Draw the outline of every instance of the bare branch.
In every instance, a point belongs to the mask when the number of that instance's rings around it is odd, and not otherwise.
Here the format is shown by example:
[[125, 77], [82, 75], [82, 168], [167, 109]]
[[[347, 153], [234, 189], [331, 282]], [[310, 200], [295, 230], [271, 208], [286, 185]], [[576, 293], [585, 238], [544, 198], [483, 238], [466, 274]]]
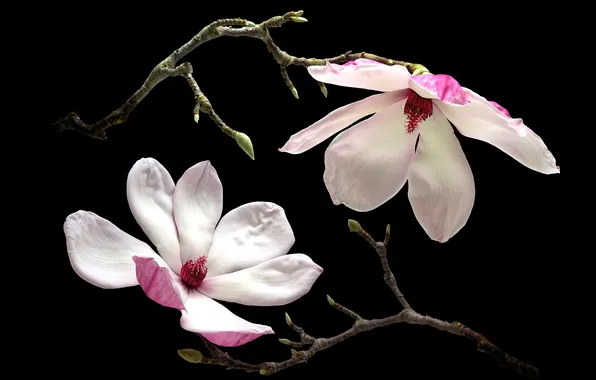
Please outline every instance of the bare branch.
[[[389, 65], [404, 65], [412, 73], [429, 72], [424, 66], [416, 64], [389, 59], [367, 53], [354, 53], [348, 52], [335, 57], [322, 59], [297, 57], [290, 55], [279, 48], [274, 42], [269, 33], [269, 28], [277, 28], [288, 22], [307, 22], [302, 16], [303, 11], [286, 13], [282, 16], [273, 17], [257, 25], [247, 20], [239, 18], [217, 20], [206, 26], [194, 37], [155, 66], [143, 84], [122, 106], [100, 120], [92, 124], [85, 123], [76, 113], [72, 112], [55, 122], [53, 126], [57, 131], [74, 130], [96, 139], [103, 140], [107, 138], [106, 131], [109, 127], [126, 122], [130, 114], [143, 99], [161, 82], [169, 77], [180, 76], [184, 77], [194, 93], [197, 104], [193, 109], [193, 117], [196, 123], [199, 119], [199, 111], [207, 114], [220, 129], [229, 136], [233, 137], [247, 154], [254, 159], [254, 154], [250, 140], [245, 134], [241, 134], [239, 142], [238, 132], [228, 127], [214, 111], [209, 101], [200, 90], [192, 75], [192, 67], [188, 62], [177, 66], [180, 60], [202, 44], [222, 36], [255, 38], [263, 41], [269, 51], [280, 66], [282, 78], [294, 96], [298, 99], [298, 92], [292, 83], [286, 70], [287, 66], [294, 65], [306, 67], [316, 65], [324, 65], [328, 62], [333, 63], [341, 63], [360, 58], [366, 58]], [[323, 84], [319, 84], [324, 96], [328, 94], [327, 90]]]
[[429, 326], [456, 335], [465, 337], [475, 342], [478, 350], [489, 354], [496, 358], [500, 365], [515, 370], [522, 376], [533, 378], [539, 376], [538, 368], [514, 358], [497, 347], [481, 334], [458, 322], [447, 322], [429, 316], [418, 314], [408, 303], [398, 287], [394, 276], [389, 266], [386, 255], [386, 250], [390, 235], [390, 227], [387, 225], [385, 237], [383, 242], [376, 242], [360, 225], [357, 221], [349, 220], [348, 225], [351, 231], [359, 234], [375, 249], [380, 258], [384, 272], [384, 279], [404, 309], [398, 314], [380, 319], [365, 319], [351, 310], [335, 302], [331, 297], [327, 295], [327, 300], [331, 306], [354, 319], [355, 321], [351, 328], [335, 336], [327, 338], [315, 338], [305, 333], [303, 329], [294, 323], [286, 312], [286, 322], [294, 331], [300, 335], [300, 342], [293, 342], [287, 339], [280, 339], [281, 343], [296, 348], [310, 345], [309, 349], [299, 350], [291, 349], [291, 357], [285, 361], [277, 362], [264, 362], [260, 364], [249, 364], [234, 359], [211, 343], [203, 339], [212, 357], [203, 357], [202, 363], [222, 366], [254, 372], [258, 371], [262, 375], [270, 375], [300, 363], [305, 362], [317, 353], [363, 332], [398, 323], [404, 323]]

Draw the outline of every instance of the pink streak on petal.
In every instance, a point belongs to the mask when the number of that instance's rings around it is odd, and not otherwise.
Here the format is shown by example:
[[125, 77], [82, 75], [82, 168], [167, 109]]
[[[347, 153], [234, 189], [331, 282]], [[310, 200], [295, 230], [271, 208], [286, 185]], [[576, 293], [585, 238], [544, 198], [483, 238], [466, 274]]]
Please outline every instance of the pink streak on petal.
[[[441, 101], [451, 104], [465, 105], [467, 102], [466, 95], [459, 83], [452, 77], [444, 74], [432, 75], [434, 74], [426, 74], [422, 75], [413, 76], [409, 79], [414, 82], [432, 94]], [[412, 86], [412, 90], [417, 90], [416, 86]], [[418, 94], [424, 97], [424, 94]]]
[[208, 333], [201, 333], [202, 336], [211, 342], [220, 346], [227, 347], [234, 347], [243, 345], [252, 341], [262, 336], [262, 335], [273, 334], [273, 330], [250, 334], [232, 331], [228, 332]]
[[163, 306], [174, 308], [181, 310], [185, 310], [184, 305], [176, 291], [172, 278], [168, 269], [159, 265], [153, 258], [149, 258], [134, 256], [133, 260], [136, 265], [136, 273], [138, 282], [148, 297], [159, 304]]
[[491, 104], [501, 112], [508, 117], [511, 117], [510, 112], [509, 114], [508, 110], [503, 107], [496, 102], [492, 101], [489, 101], [487, 102]]

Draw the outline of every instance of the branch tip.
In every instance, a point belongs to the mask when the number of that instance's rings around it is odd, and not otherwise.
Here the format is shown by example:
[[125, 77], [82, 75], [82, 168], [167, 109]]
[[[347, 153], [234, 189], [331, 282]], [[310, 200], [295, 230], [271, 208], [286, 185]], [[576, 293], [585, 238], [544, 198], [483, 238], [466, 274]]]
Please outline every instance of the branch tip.
[[251, 141], [249, 137], [245, 134], [240, 132], [236, 132], [235, 135], [235, 139], [238, 144], [245, 153], [253, 160], [255, 159], [253, 146]]
[[360, 223], [355, 220], [351, 219], [349, 219], [348, 222], [348, 226], [350, 231], [353, 232], [360, 233], [362, 230]]
[[291, 19], [290, 20], [297, 23], [305, 23], [309, 21], [305, 18], [301, 17], [291, 17]]
[[285, 320], [288, 325], [289, 326], [291, 327], [295, 326], [290, 317], [288, 313], [286, 311], [285, 316]]
[[337, 304], [336, 303], [328, 294], [327, 296], [326, 295], [327, 299], [327, 300], [330, 305], [334, 307], [336, 307]]
[[317, 82], [321, 91], [325, 97], [326, 99], [328, 96], [328, 90], [323, 82]]

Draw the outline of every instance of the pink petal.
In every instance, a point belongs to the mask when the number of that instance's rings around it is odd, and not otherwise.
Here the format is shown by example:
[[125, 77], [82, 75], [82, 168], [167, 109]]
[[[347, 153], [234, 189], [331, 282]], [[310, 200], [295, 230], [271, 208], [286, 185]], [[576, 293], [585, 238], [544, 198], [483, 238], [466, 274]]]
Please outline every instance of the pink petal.
[[540, 137], [524, 124], [522, 119], [514, 119], [509, 117], [483, 97], [468, 89], [464, 89], [470, 103], [464, 106], [451, 105], [438, 103], [437, 105], [445, 115], [455, 126], [462, 135], [489, 143], [503, 151], [522, 164], [529, 168], [544, 174], [552, 174], [560, 172], [555, 159]]
[[311, 66], [306, 69], [314, 79], [321, 82], [342, 86], [359, 88], [385, 92], [405, 89], [409, 88], [408, 82], [410, 77], [408, 70], [404, 67], [399, 65], [395, 65], [391, 66], [377, 63], [377, 62], [372, 63], [368, 60], [357, 60], [348, 65], [341, 65], [328, 63], [324, 66]]
[[342, 132], [332, 141], [325, 154], [325, 167], [324, 180], [333, 203], [337, 205], [341, 203], [356, 211], [369, 211], [381, 205], [398, 193], [405, 183], [409, 164], [414, 152], [417, 133], [406, 133], [406, 118], [403, 111], [405, 101], [401, 101], [380, 111], [371, 117]]
[[[136, 272], [137, 280], [147, 296], [154, 301], [163, 306], [174, 308], [184, 310], [184, 299], [187, 295], [178, 276], [166, 266], [160, 266], [158, 262], [152, 258], [148, 257], [133, 256], [133, 260], [136, 266]], [[177, 279], [180, 285], [176, 284]]]
[[462, 105], [467, 103], [466, 95], [459, 83], [452, 77], [444, 74], [435, 75], [431, 74], [421, 75], [413, 76], [410, 79], [410, 88], [424, 98], [441, 100], [441, 101], [446, 103]]
[[202, 161], [187, 170], [177, 182], [174, 197], [174, 216], [178, 229], [182, 263], [207, 255], [212, 242], [213, 233], [222, 212], [223, 202], [223, 188], [216, 171], [209, 161]]
[[415, 156], [410, 166], [408, 177], [408, 196], [416, 218], [431, 239], [440, 242], [445, 242], [455, 235], [466, 223], [470, 215], [474, 203], [475, 195], [474, 181], [471, 169], [451, 126], [445, 117], [436, 109], [434, 116], [420, 125], [420, 138]]
[[235, 315], [222, 305], [208, 297], [193, 290], [189, 295], [187, 302], [185, 304], [186, 311], [182, 311], [181, 326], [186, 330], [200, 334], [212, 343], [222, 346], [230, 347], [243, 345], [265, 334], [272, 334], [275, 332], [268, 326], [251, 323]]
[[344, 129], [353, 123], [364, 117], [381, 110], [401, 100], [406, 98], [407, 94], [404, 90], [391, 92], [376, 94], [359, 101], [347, 105], [337, 109], [315, 123], [290, 137], [288, 141], [279, 151], [294, 154], [302, 153], [317, 145], [338, 132]]
[[209, 252], [207, 263], [207, 277], [211, 277], [232, 272], [253, 266], [287, 253], [295, 241], [294, 234], [283, 209], [274, 203], [264, 202], [252, 202], [238, 207], [230, 211], [222, 218], [215, 231], [213, 238], [213, 243]]
[[63, 227], [66, 238], [67, 249], [71, 265], [76, 273], [83, 279], [92, 284], [101, 288], [110, 289], [127, 287], [139, 285], [135, 274], [135, 267], [132, 257], [136, 255], [161, 260], [159, 256], [145, 243], [124, 232], [107, 220], [93, 213], [81, 210], [67, 216]]
[[179, 272], [181, 265], [177, 232], [172, 213], [172, 201], [175, 185], [168, 171], [156, 160], [152, 158], [142, 158], [135, 163], [129, 173], [127, 181], [127, 195], [129, 206], [136, 220], [162, 257], [175, 272]]
[[200, 292], [207, 296], [217, 300], [237, 303], [252, 306], [276, 306], [288, 304], [298, 299], [310, 291], [311, 287], [324, 270], [316, 264], [307, 256], [303, 254], [291, 254], [278, 257], [249, 268], [235, 272], [205, 279], [198, 288]]

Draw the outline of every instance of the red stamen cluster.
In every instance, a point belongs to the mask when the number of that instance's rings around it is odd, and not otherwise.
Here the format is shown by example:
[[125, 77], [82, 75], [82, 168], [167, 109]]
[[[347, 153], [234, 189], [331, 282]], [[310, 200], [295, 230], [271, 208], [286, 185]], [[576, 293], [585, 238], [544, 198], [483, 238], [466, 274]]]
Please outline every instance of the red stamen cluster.
[[410, 89], [408, 91], [408, 95], [404, 109], [404, 112], [407, 117], [406, 129], [408, 133], [412, 133], [418, 126], [422, 122], [432, 115], [433, 109], [432, 99], [423, 98], [414, 91]]
[[201, 256], [201, 257], [195, 260], [190, 260], [185, 263], [182, 267], [180, 271], [180, 276], [184, 283], [190, 287], [195, 288], [199, 286], [206, 276], [207, 272], [206, 262], [207, 258], [205, 256]]

